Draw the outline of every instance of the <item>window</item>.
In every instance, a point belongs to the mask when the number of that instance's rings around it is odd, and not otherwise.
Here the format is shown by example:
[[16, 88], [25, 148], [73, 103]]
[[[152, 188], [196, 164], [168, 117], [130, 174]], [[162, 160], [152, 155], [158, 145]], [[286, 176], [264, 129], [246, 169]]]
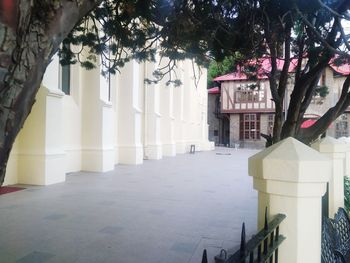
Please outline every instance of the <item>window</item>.
[[240, 117], [240, 139], [243, 140], [260, 140], [260, 115], [258, 114], [241, 114]]
[[348, 137], [349, 133], [348, 132], [348, 123], [347, 116], [346, 114], [342, 114], [337, 120], [336, 125], [336, 130], [335, 132], [336, 138], [343, 137]]
[[70, 95], [70, 65], [65, 65], [60, 69], [62, 69], [61, 80], [61, 86], [62, 90], [66, 95]]
[[218, 130], [214, 130], [214, 136], [218, 136]]
[[110, 102], [111, 100], [111, 74], [110, 70], [111, 66], [110, 58], [110, 54], [108, 54], [108, 58], [103, 59], [100, 66], [100, 73], [101, 71], [100, 78], [100, 96], [103, 101]]
[[64, 51], [66, 51], [61, 54], [60, 60], [63, 65], [61, 67], [61, 89], [66, 95], [70, 95], [70, 68], [70, 64], [69, 64], [71, 60], [69, 53], [71, 53], [70, 44], [65, 41], [67, 40], [63, 40], [62, 50]]
[[264, 88], [259, 86], [260, 85], [252, 84], [242, 84], [237, 87], [237, 89], [235, 93], [235, 101], [239, 103], [242, 102], [259, 102], [265, 100], [265, 95]]

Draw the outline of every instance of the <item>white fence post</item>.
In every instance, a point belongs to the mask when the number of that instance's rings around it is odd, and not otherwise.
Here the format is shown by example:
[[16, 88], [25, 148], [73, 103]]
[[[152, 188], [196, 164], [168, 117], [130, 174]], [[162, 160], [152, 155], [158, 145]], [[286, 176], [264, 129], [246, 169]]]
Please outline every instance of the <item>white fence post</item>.
[[344, 207], [344, 168], [346, 147], [344, 143], [341, 142], [334, 138], [328, 136], [314, 143], [314, 144], [311, 146], [322, 154], [327, 156], [332, 159], [332, 175], [329, 182], [329, 217], [333, 218], [339, 207]]
[[258, 220], [259, 230], [263, 227], [265, 207], [268, 207], [268, 214], [271, 216], [281, 213], [286, 215], [286, 219], [282, 223], [280, 227], [280, 233], [286, 237], [279, 250], [279, 261], [285, 263], [319, 263], [321, 259], [321, 200], [326, 190], [326, 186], [331, 172], [331, 160], [316, 151], [300, 142], [292, 138], [288, 138], [276, 144], [249, 158], [249, 175], [253, 177], [254, 187], [258, 192]]
[[346, 177], [350, 178], [350, 138], [348, 137], [342, 137], [338, 139], [340, 142], [344, 143], [346, 148], [345, 157], [345, 170], [344, 172]]

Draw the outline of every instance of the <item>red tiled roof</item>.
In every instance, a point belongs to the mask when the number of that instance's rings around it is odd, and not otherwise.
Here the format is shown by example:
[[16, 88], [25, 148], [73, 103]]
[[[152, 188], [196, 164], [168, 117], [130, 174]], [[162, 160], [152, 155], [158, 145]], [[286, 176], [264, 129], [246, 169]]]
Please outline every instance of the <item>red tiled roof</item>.
[[[247, 75], [245, 73], [239, 72], [235, 72], [231, 73], [217, 77], [212, 80], [217, 81], [222, 81], [239, 80], [244, 80], [248, 79]], [[258, 79], [265, 79], [268, 77], [265, 75], [260, 76], [259, 74]]]
[[211, 94], [219, 94], [220, 92], [219, 87], [214, 87], [209, 89], [208, 88], [208, 93]]
[[[214, 81], [220, 81], [239, 80], [244, 80], [248, 79], [247, 75], [238, 68], [237, 67], [237, 71], [224, 75], [214, 78]], [[258, 62], [261, 64], [261, 68], [258, 71], [257, 79], [267, 79], [267, 75], [265, 75], [271, 71], [271, 63], [269, 58], [265, 58]], [[289, 68], [289, 72], [293, 72], [297, 64], [297, 59], [292, 59]], [[284, 64], [284, 60], [280, 59], [277, 59], [277, 66], [278, 70], [282, 70]]]
[[305, 120], [301, 125], [301, 128], [305, 128], [303, 129], [311, 127], [314, 123], [316, 123], [317, 120], [315, 119], [307, 119], [309, 120]]
[[[240, 67], [237, 67], [237, 70], [234, 72], [214, 78], [214, 81], [221, 81], [242, 80], [246, 80], [249, 78], [248, 77]], [[257, 78], [260, 79], [267, 79], [267, 75], [271, 70], [271, 62], [269, 58], [264, 58], [259, 61], [259, 63], [261, 66], [258, 70]], [[337, 72], [343, 75], [345, 75], [350, 74], [350, 64], [344, 64], [339, 66], [333, 65], [335, 64], [330, 64], [330, 67]], [[289, 69], [289, 73], [294, 71], [296, 66], [297, 66], [297, 59], [292, 59], [290, 63]], [[277, 66], [278, 70], [282, 70], [284, 64], [284, 60], [280, 59], [277, 59]], [[252, 64], [254, 63], [253, 61]]]
[[337, 66], [333, 64], [331, 64], [330, 67], [337, 72], [344, 75], [350, 74], [350, 66], [349, 64], [345, 64], [338, 66]]

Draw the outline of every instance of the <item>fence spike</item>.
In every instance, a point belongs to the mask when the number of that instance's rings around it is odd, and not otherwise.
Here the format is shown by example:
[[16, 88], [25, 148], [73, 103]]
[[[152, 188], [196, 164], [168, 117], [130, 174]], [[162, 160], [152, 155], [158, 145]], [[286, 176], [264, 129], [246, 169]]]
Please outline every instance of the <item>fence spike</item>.
[[264, 230], [267, 231], [268, 229], [268, 221], [267, 210], [267, 206], [265, 209], [265, 215]]
[[240, 249], [241, 255], [245, 254], [246, 246], [246, 240], [245, 227], [245, 223], [242, 224], [241, 240]]
[[208, 263], [207, 254], [207, 253], [206, 249], [203, 250], [202, 263]]
[[254, 261], [254, 252], [250, 252], [249, 263], [253, 263]]

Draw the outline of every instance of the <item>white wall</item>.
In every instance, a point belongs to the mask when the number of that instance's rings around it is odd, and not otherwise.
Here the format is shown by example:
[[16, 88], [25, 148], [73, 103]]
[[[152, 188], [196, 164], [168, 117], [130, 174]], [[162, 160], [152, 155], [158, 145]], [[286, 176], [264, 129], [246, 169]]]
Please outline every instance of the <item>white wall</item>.
[[[9, 161], [5, 184], [13, 184], [20, 183], [44, 185], [65, 181], [65, 173], [83, 170], [103, 172], [114, 169], [114, 165], [119, 163], [132, 164], [141, 164], [145, 158], [159, 159], [166, 155], [171, 156], [188, 151], [191, 144], [196, 144], [197, 150], [209, 150], [214, 146], [208, 142], [206, 75], [205, 69], [197, 87], [194, 84], [192, 65], [190, 61], [180, 62], [176, 71], [183, 84], [179, 87], [165, 86], [165, 81], [155, 85], [145, 85], [144, 80], [146, 75], [150, 77], [159, 64], [130, 62], [116, 76], [112, 76], [109, 83], [105, 78], [101, 78], [99, 68], [88, 72], [77, 65], [71, 65], [71, 85], [70, 95], [66, 95], [61, 92], [61, 72], [57, 57], [48, 68], [43, 81], [43, 86], [38, 93], [34, 107], [14, 145]], [[110, 100], [108, 102], [108, 87], [110, 82]], [[149, 149], [153, 151], [151, 155]]]

